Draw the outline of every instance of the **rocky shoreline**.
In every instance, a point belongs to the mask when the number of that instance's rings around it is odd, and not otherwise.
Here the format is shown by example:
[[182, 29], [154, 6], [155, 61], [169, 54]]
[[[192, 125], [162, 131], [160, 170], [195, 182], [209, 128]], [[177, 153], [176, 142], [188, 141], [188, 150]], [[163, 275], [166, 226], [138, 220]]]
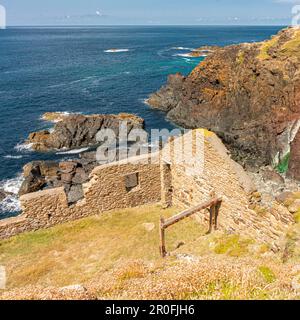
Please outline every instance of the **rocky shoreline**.
[[206, 128], [218, 134], [230, 150], [234, 158], [246, 168], [255, 171], [259, 168], [268, 165], [279, 166], [289, 157], [289, 163], [288, 176], [293, 179], [300, 180], [300, 129], [300, 75], [298, 71], [300, 64], [300, 31], [296, 28], [287, 28], [280, 32], [270, 40], [260, 43], [242, 44], [216, 49], [186, 77], [180, 74], [170, 75], [167, 84], [149, 97], [148, 102], [152, 107], [162, 110], [167, 113], [167, 118], [179, 125], [188, 128]]
[[[157, 92], [151, 95], [147, 101], [150, 106], [164, 111], [169, 119], [186, 128], [206, 128], [218, 134], [231, 152], [233, 159], [244, 166], [252, 176], [265, 204], [272, 198], [277, 197], [286, 192], [295, 192], [299, 191], [300, 172], [300, 102], [299, 98], [300, 76], [296, 69], [300, 66], [300, 57], [294, 49], [287, 53], [286, 46], [299, 41], [300, 50], [300, 31], [289, 28], [282, 31], [270, 40], [260, 43], [235, 45], [223, 48], [204, 46], [190, 53], [196, 56], [207, 52], [208, 56], [189, 76], [185, 77], [180, 74], [170, 75], [167, 84]], [[140, 129], [144, 127], [144, 120], [132, 114], [106, 115], [90, 115], [57, 113], [46, 113], [42, 116], [43, 120], [55, 123], [53, 129], [31, 133], [26, 141], [35, 151], [44, 152], [56, 150], [69, 150], [97, 146], [96, 135], [100, 129], [112, 129], [118, 137], [120, 123], [126, 120], [128, 134], [133, 129]], [[59, 162], [49, 161], [33, 161], [24, 166], [23, 171], [24, 180], [20, 189], [19, 195], [52, 188], [63, 187], [67, 195], [69, 205], [83, 199], [83, 184], [87, 182], [92, 171], [99, 164], [96, 159], [96, 151], [82, 152], [76, 160]], [[287, 155], [289, 155], [288, 173], [279, 172], [276, 168]], [[0, 201], [9, 195], [0, 190]]]
[[[45, 113], [42, 117], [43, 120], [55, 123], [53, 130], [47, 130], [31, 133], [26, 141], [35, 151], [44, 152], [62, 150], [69, 150], [87, 147], [95, 148], [99, 144], [96, 140], [96, 134], [102, 129], [112, 129], [118, 138], [120, 124], [126, 122], [128, 135], [132, 129], [142, 129], [145, 121], [141, 118], [132, 114], [106, 115], [93, 115], [71, 114], [57, 113]], [[83, 198], [83, 189], [82, 185], [89, 180], [89, 176], [92, 171], [99, 163], [96, 158], [96, 151], [81, 152], [79, 158], [68, 161], [57, 162], [53, 161], [34, 161], [27, 164], [23, 167], [23, 174], [24, 180], [19, 191], [19, 196], [37, 191], [55, 188], [59, 187], [63, 187], [67, 195], [69, 204], [74, 204]], [[8, 195], [2, 190], [0, 196], [4, 199]]]

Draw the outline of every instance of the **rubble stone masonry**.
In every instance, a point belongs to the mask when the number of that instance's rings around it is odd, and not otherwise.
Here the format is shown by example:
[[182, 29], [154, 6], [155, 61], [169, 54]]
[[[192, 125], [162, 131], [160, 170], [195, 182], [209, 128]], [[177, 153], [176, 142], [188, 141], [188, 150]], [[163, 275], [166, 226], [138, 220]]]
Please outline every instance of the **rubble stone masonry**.
[[0, 238], [7, 238], [25, 231], [31, 231], [50, 227], [54, 225], [100, 213], [111, 210], [137, 206], [152, 203], [158, 203], [161, 199], [161, 184], [160, 165], [158, 160], [153, 164], [148, 163], [148, 155], [134, 158], [128, 164], [124, 161], [97, 167], [92, 172], [90, 181], [84, 185], [84, 199], [72, 206], [69, 206], [65, 192], [63, 188], [58, 188], [36, 192], [25, 195], [20, 198], [22, 210], [22, 214], [15, 218], [11, 218], [0, 220]]
[[[293, 222], [293, 218], [286, 208], [273, 201], [268, 208], [257, 210], [251, 206], [250, 196], [255, 191], [255, 187], [243, 168], [231, 159], [226, 148], [215, 134], [204, 130], [194, 130], [193, 133], [200, 132], [203, 140], [202, 149], [198, 150], [201, 154], [202, 160], [191, 163], [175, 161], [179, 158], [178, 150], [174, 146], [174, 139], [166, 146], [170, 148], [170, 153], [163, 152], [156, 154], [157, 159], [156, 163], [150, 163], [150, 158], [146, 155], [130, 159], [129, 163], [124, 161], [97, 167], [92, 172], [88, 183], [84, 185], [84, 199], [72, 206], [68, 205], [67, 198], [63, 188], [50, 189], [25, 195], [20, 198], [22, 209], [22, 213], [19, 217], [0, 220], [0, 238], [7, 238], [25, 231], [30, 231], [48, 227], [65, 222], [112, 210], [160, 202], [167, 207], [173, 205], [183, 209], [192, 207], [210, 199], [212, 191], [223, 199], [219, 215], [219, 228], [229, 233], [238, 233], [270, 244], [276, 248], [279, 240], [286, 232], [289, 226]], [[195, 215], [201, 224], [208, 221], [208, 211], [203, 211]]]

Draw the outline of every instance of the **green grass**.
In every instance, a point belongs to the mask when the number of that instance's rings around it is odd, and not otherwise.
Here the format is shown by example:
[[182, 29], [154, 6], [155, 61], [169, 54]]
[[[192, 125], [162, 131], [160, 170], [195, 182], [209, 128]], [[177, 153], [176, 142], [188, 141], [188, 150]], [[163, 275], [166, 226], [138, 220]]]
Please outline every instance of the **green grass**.
[[265, 266], [260, 266], [259, 269], [259, 271], [263, 277], [265, 281], [269, 284], [274, 282], [275, 280], [276, 282], [276, 277], [274, 273], [269, 267]]
[[264, 42], [260, 49], [260, 51], [257, 57], [260, 60], [266, 60], [270, 58], [269, 51], [270, 49], [278, 43], [278, 37], [274, 36], [271, 40]]
[[237, 56], [237, 60], [238, 64], [243, 64], [245, 60], [245, 53], [243, 51], [239, 51], [238, 55]]
[[[300, 58], [300, 32], [299, 30], [295, 30], [290, 40], [285, 42], [279, 47], [278, 48], [277, 52], [279, 56], [284, 57], [290, 57], [294, 56]], [[278, 43], [280, 38], [279, 36], [273, 36], [272, 39], [263, 43], [260, 49], [260, 51], [257, 57], [260, 60], [267, 60], [271, 58], [270, 53], [270, 49], [274, 47], [279, 44]]]
[[221, 238], [217, 240], [217, 243], [213, 251], [217, 254], [226, 254], [233, 257], [239, 257], [244, 255], [248, 253], [248, 247], [252, 242], [251, 240], [245, 239], [241, 239], [239, 235], [232, 235], [228, 236], [224, 236]]
[[288, 170], [290, 158], [290, 153], [288, 153], [281, 161], [277, 166], [276, 169], [278, 172], [282, 174], [287, 172]]
[[300, 57], [300, 31], [298, 30], [299, 31], [295, 31], [293, 39], [290, 39], [292, 40], [286, 42], [282, 47], [280, 51], [282, 55], [287, 56], [295, 56]]

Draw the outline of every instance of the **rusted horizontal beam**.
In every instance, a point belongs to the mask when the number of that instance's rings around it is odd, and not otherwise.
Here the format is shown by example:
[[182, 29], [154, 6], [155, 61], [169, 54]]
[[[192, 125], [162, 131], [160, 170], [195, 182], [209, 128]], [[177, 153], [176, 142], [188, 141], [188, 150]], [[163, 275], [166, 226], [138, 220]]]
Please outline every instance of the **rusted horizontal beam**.
[[203, 203], [199, 205], [187, 210], [180, 213], [164, 221], [165, 222], [161, 224], [161, 227], [165, 229], [186, 218], [192, 215], [201, 210], [203, 210], [210, 207], [222, 202], [222, 198], [220, 197], [218, 198], [214, 198]]

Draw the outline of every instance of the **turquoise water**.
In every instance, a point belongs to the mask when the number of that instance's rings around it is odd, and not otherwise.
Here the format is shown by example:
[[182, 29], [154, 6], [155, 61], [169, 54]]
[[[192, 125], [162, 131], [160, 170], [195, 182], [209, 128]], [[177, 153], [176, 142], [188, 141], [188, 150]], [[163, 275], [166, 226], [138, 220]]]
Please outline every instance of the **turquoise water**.
[[[0, 186], [15, 193], [20, 182], [20, 174], [25, 163], [37, 159], [60, 159], [66, 155], [36, 153], [23, 148], [23, 142], [30, 132], [50, 127], [51, 125], [40, 120], [42, 113], [50, 111], [58, 111], [92, 113], [109, 113], [132, 112], [146, 119], [146, 128], [172, 128], [172, 124], [166, 121], [163, 113], [151, 109], [143, 102], [146, 97], [165, 83], [168, 75], [177, 72], [187, 74], [202, 60], [180, 56], [190, 50], [179, 50], [178, 47], [195, 48], [205, 45], [230, 45], [242, 42], [250, 42], [263, 40], [276, 33], [282, 27], [100, 27], [82, 28], [75, 28], [10, 28], [0, 31], [0, 114]], [[18, 205], [15, 196], [0, 204], [0, 217], [14, 215]], [[104, 52], [113, 48], [129, 50], [116, 53]]]

